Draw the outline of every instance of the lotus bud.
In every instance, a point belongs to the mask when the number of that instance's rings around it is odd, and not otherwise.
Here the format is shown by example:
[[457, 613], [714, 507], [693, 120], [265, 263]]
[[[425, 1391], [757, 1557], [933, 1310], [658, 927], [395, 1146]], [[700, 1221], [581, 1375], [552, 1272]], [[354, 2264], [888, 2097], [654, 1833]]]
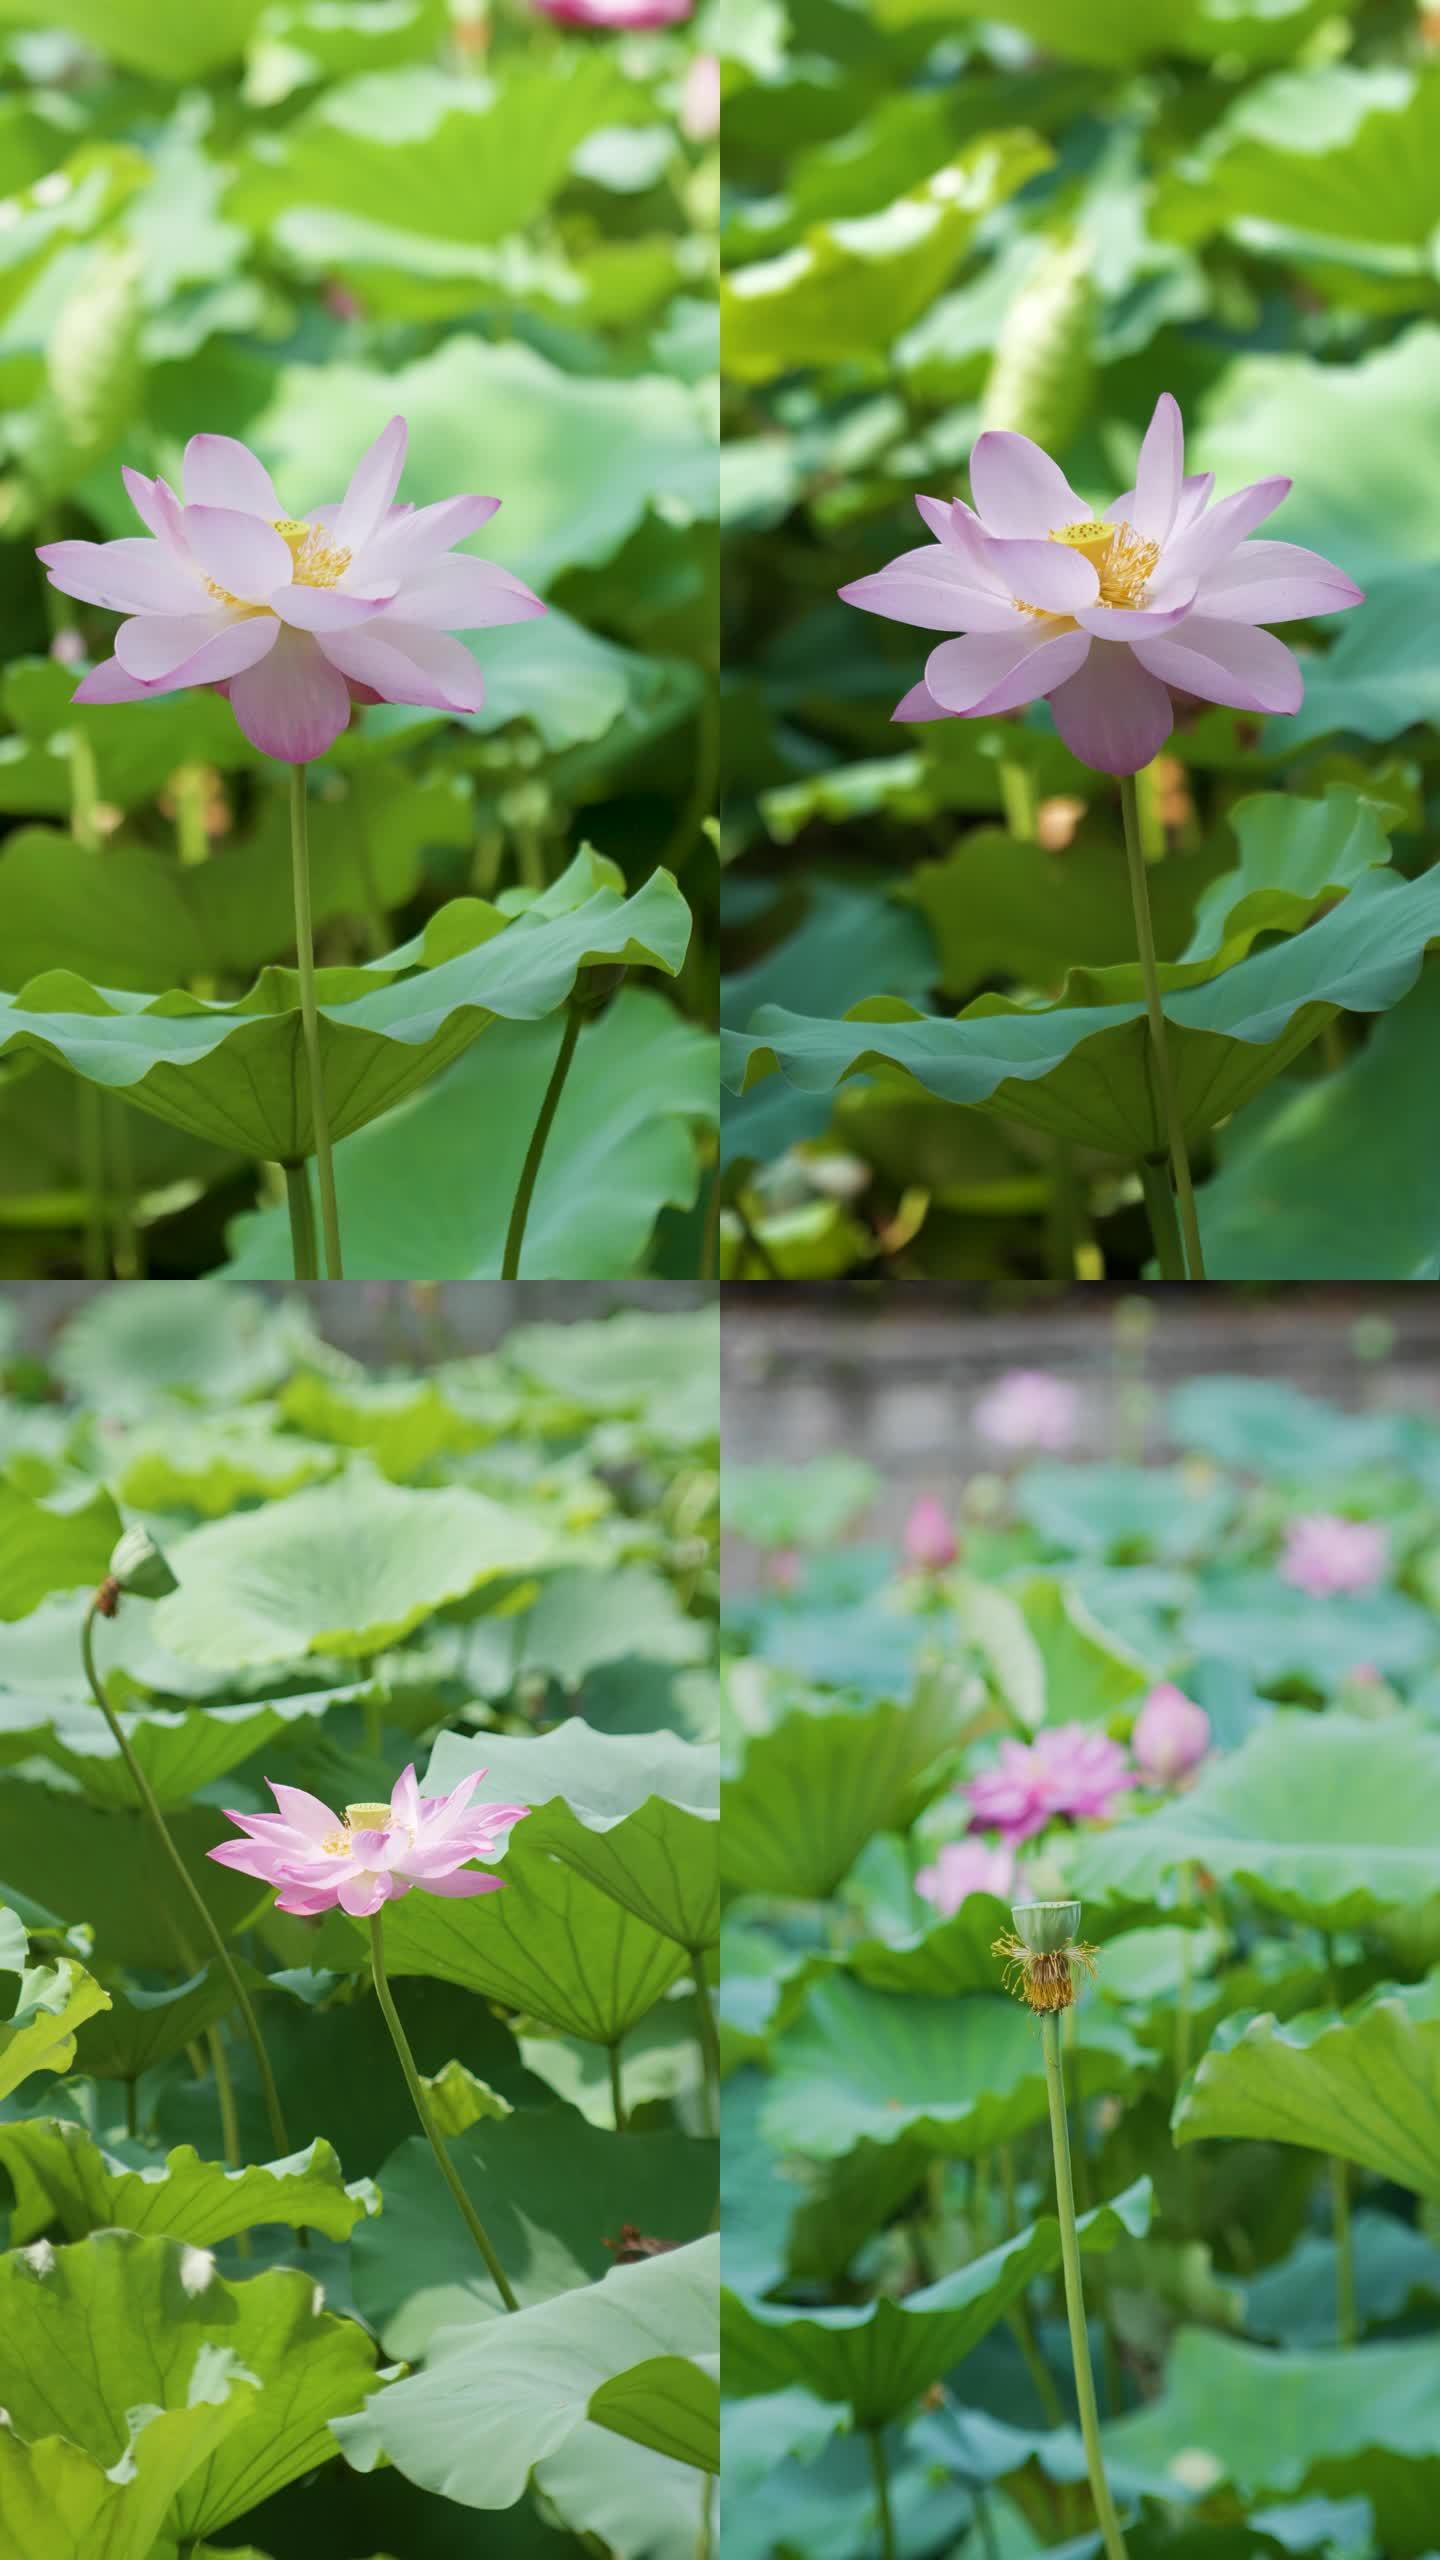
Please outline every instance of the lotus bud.
[[138, 1523], [124, 1532], [111, 1554], [108, 1579], [120, 1594], [152, 1600], [163, 1598], [178, 1588], [178, 1582], [165, 1555], [146, 1528]]

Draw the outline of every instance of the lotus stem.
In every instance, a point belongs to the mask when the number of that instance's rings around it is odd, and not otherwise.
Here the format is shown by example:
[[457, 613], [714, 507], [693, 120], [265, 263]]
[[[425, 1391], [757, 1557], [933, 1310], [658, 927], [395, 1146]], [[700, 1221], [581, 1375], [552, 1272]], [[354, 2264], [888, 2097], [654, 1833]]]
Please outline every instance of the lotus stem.
[[1002, 759], [998, 768], [1006, 829], [1017, 842], [1032, 844], [1037, 841], [1037, 808], [1033, 774], [1027, 765], [1017, 760]]
[[328, 1278], [339, 1279], [344, 1273], [316, 1002], [308, 838], [307, 766], [298, 763], [290, 768], [290, 806], [292, 849], [292, 877], [298, 972], [300, 977], [302, 1024]]
[[507, 2312], [518, 2312], [520, 2305], [481, 2220], [455, 2168], [433, 2116], [389, 1986], [384, 1954], [383, 1907], [370, 1916], [369, 1927], [372, 1974], [379, 2005], [390, 2033], [416, 2113], [443, 2178], [491, 2276]]
[[308, 1165], [303, 1161], [283, 1166], [290, 1225], [294, 1277], [298, 1280], [314, 1280], [319, 1278], [313, 1203], [310, 1187]]
[[165, 1856], [227, 1980], [254, 2054], [277, 2159], [289, 2156], [291, 2147], [275, 2080], [254, 2007], [219, 1928], [180, 1855], [144, 1771], [99, 1679], [94, 1657], [94, 1621], [100, 1611], [101, 1593], [95, 1594], [88, 1605], [82, 1626], [81, 1651], [87, 1682], [121, 1754], [138, 1797]]
[[689, 1951], [695, 1990], [697, 2013], [697, 2037], [700, 2049], [704, 2091], [706, 2132], [712, 2136], [719, 2136], [720, 2050], [714, 2006], [704, 1969], [705, 1957], [703, 1948]]
[[628, 2118], [625, 2107], [620, 2058], [620, 2048], [618, 2040], [607, 2046], [610, 2089], [616, 2131], [628, 2131]]
[[1084, 2305], [1080, 2254], [1076, 2225], [1058, 2012], [1041, 2013], [1039, 2023], [1045, 2064], [1065, 2292], [1079, 2420], [1092, 2496], [1107, 2560], [1128, 2560], [1104, 2467]]
[[1152, 1240], [1162, 1279], [1168, 1281], [1184, 1281], [1187, 1275], [1173, 1191], [1165, 1167], [1153, 1159], [1141, 1160], [1138, 1169]]
[[896, 2560], [897, 2547], [891, 2501], [888, 2462], [881, 2428], [867, 2430], [871, 2466], [877, 2504], [883, 2560]]
[[1354, 2346], [1358, 2333], [1355, 2270], [1350, 2205], [1348, 2164], [1342, 2157], [1332, 2156], [1329, 2163], [1331, 2189], [1333, 2234], [1336, 2252], [1337, 2341], [1343, 2347]]
[[1121, 776], [1121, 796], [1130, 886], [1158, 1097], [1165, 1126], [1184, 1241], [1190, 1281], [1203, 1280], [1206, 1276], [1189, 1161], [1170, 1057], [1160, 991], [1135, 776]]
[[517, 1279], [527, 1221], [542, 1159], [576, 1048], [584, 1009], [574, 994], [569, 1001], [562, 1037], [530, 1139], [514, 1199], [504, 1248], [501, 1276], [505, 1280]]

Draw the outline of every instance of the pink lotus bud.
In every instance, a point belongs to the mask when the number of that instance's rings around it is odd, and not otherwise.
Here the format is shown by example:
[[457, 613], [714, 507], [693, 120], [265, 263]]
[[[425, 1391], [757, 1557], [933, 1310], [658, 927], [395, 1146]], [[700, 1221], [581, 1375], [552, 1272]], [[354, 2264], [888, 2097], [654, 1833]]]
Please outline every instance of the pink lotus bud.
[[689, 67], [683, 90], [680, 115], [681, 129], [688, 140], [699, 143], [709, 140], [719, 131], [721, 118], [721, 72], [718, 56], [703, 52], [695, 55]]
[[1211, 1726], [1206, 1712], [1173, 1684], [1163, 1682], [1151, 1690], [1145, 1699], [1132, 1734], [1132, 1753], [1144, 1777], [1158, 1785], [1176, 1785], [1191, 1773], [1211, 1745]]
[[1071, 1446], [1076, 1433], [1080, 1401], [1078, 1391], [1072, 1383], [1042, 1371], [1018, 1369], [1004, 1373], [977, 1402], [972, 1419], [979, 1434], [994, 1446], [1019, 1451], [1035, 1448], [1058, 1454]]
[[904, 1552], [908, 1563], [917, 1570], [933, 1572], [942, 1570], [957, 1561], [960, 1549], [945, 1509], [934, 1495], [919, 1496], [909, 1513], [904, 1532]]
[[946, 1842], [938, 1851], [935, 1863], [917, 1872], [916, 1891], [948, 1919], [970, 1894], [985, 1892], [1006, 1900], [1013, 1889], [1016, 1863], [1011, 1849], [1001, 1841], [993, 1844], [976, 1839]]
[[1278, 1570], [1282, 1580], [1314, 1597], [1363, 1592], [1375, 1586], [1384, 1577], [1389, 1561], [1388, 1539], [1384, 1528], [1372, 1522], [1357, 1522], [1333, 1515], [1307, 1515], [1290, 1522]]

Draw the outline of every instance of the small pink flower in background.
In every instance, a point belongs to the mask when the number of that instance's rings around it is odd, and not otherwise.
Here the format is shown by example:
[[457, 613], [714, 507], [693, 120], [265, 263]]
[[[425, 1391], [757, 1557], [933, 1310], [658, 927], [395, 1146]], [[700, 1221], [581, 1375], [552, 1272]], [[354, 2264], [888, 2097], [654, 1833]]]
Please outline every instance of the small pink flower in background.
[[1174, 726], [1172, 691], [1256, 713], [1294, 713], [1304, 697], [1300, 666], [1286, 646], [1259, 625], [1334, 613], [1364, 601], [1343, 571], [1316, 553], [1282, 542], [1245, 540], [1281, 504], [1293, 484], [1282, 477], [1256, 482], [1212, 506], [1213, 474], [1185, 476], [1181, 413], [1172, 395], [1163, 394], [1141, 445], [1136, 484], [1098, 520], [1049, 455], [1021, 434], [1001, 430], [982, 433], [969, 457], [973, 507], [920, 496], [916, 505], [936, 540], [839, 590], [843, 601], [900, 622], [957, 634], [930, 652], [923, 678], [892, 715], [902, 721], [993, 715], [1048, 697], [1060, 736], [1082, 762], [1105, 772], [1132, 774], [1156, 757]]
[[59, 664], [73, 668], [85, 666], [88, 654], [83, 636], [77, 629], [67, 628], [57, 632], [50, 643], [49, 656]]
[[702, 52], [694, 56], [689, 66], [684, 86], [680, 116], [681, 129], [688, 140], [695, 142], [708, 141], [719, 131], [721, 118], [721, 68], [718, 56]]
[[915, 1881], [917, 1893], [933, 1905], [945, 1918], [951, 1917], [970, 1894], [985, 1892], [1006, 1900], [1011, 1897], [1016, 1868], [1013, 1852], [1005, 1842], [987, 1843], [978, 1839], [946, 1842], [937, 1852], [935, 1863], [918, 1871]]
[[1364, 1592], [1383, 1579], [1390, 1556], [1385, 1529], [1374, 1523], [1357, 1522], [1333, 1515], [1307, 1515], [1290, 1522], [1278, 1571], [1284, 1581], [1312, 1596]]
[[1160, 1683], [1148, 1693], [1132, 1732], [1131, 1749], [1142, 1775], [1156, 1785], [1174, 1785], [1187, 1777], [1204, 1757], [1211, 1743], [1211, 1726], [1207, 1713], [1172, 1683]]
[[264, 465], [242, 444], [226, 436], [198, 435], [185, 448], [185, 504], [165, 481], [125, 469], [124, 484], [151, 539], [57, 542], [38, 550], [54, 587], [124, 616], [112, 656], [82, 680], [75, 702], [134, 702], [199, 685], [226, 691], [241, 728], [264, 755], [299, 764], [323, 755], [348, 723], [352, 701], [408, 703], [463, 715], [483, 706], [483, 680], [474, 659], [453, 633], [533, 618], [547, 609], [515, 576], [490, 561], [451, 551], [497, 512], [499, 499], [463, 495], [419, 508], [394, 502], [407, 446], [406, 422], [396, 417], [360, 460], [344, 497], [297, 521], [286, 514]]
[[694, 0], [534, 0], [534, 7], [551, 19], [564, 24], [617, 31], [652, 30], [683, 22], [690, 17]]
[[1139, 1782], [1127, 1765], [1124, 1749], [1102, 1731], [1079, 1723], [1044, 1729], [1030, 1746], [1008, 1739], [1001, 1743], [997, 1765], [970, 1782], [963, 1790], [971, 1803], [974, 1827], [998, 1829], [1009, 1844], [1034, 1836], [1053, 1818], [1108, 1820], [1122, 1794]]
[[993, 1445], [1012, 1450], [1039, 1449], [1060, 1453], [1072, 1445], [1078, 1424], [1080, 1399], [1076, 1386], [1041, 1370], [1018, 1369], [1006, 1372], [977, 1400], [972, 1418], [979, 1434]]
[[784, 1592], [793, 1592], [798, 1588], [802, 1577], [802, 1562], [800, 1551], [793, 1546], [776, 1549], [768, 1560], [766, 1575], [773, 1588]]
[[944, 1507], [935, 1496], [926, 1494], [917, 1498], [910, 1511], [904, 1530], [903, 1544], [906, 1561], [916, 1569], [930, 1572], [942, 1570], [957, 1560], [960, 1549]]
[[342, 1817], [304, 1790], [268, 1782], [280, 1811], [274, 1815], [226, 1814], [248, 1836], [216, 1846], [208, 1854], [214, 1861], [278, 1886], [277, 1909], [311, 1917], [337, 1905], [352, 1916], [366, 1917], [416, 1888], [448, 1898], [467, 1898], [501, 1889], [506, 1879], [494, 1872], [471, 1872], [466, 1862], [493, 1851], [528, 1808], [486, 1803], [467, 1809], [483, 1770], [466, 1776], [446, 1797], [420, 1797], [413, 1764], [397, 1779], [389, 1805], [370, 1803], [349, 1806]]

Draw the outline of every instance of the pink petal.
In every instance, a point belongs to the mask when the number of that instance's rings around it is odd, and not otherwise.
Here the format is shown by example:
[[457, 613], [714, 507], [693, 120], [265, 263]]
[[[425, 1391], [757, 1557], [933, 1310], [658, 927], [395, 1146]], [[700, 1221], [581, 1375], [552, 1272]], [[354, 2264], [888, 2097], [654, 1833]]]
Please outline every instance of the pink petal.
[[385, 700], [465, 713], [479, 711], [483, 702], [483, 678], [474, 660], [460, 642], [440, 632], [388, 620], [351, 632], [325, 636], [317, 644], [335, 669], [375, 688]]
[[389, 1875], [381, 1872], [368, 1871], [341, 1876], [337, 1888], [337, 1898], [342, 1908], [351, 1916], [366, 1917], [373, 1915], [391, 1896], [392, 1887]]
[[1191, 613], [1172, 635], [1136, 642], [1135, 653], [1140, 662], [1165, 683], [1206, 700], [1253, 712], [1294, 713], [1303, 700], [1303, 681], [1299, 665], [1285, 644], [1264, 630]]
[[1183, 481], [1174, 523], [1171, 529], [1172, 535], [1178, 535], [1198, 519], [1208, 505], [1214, 489], [1215, 475], [1212, 471], [1186, 476]]
[[127, 673], [140, 674], [153, 691], [174, 691], [232, 676], [251, 666], [272, 649], [280, 627], [270, 616], [241, 617], [214, 607], [208, 616], [148, 617], [123, 623], [116, 635], [116, 652]]
[[545, 614], [546, 606], [519, 579], [493, 562], [467, 555], [449, 554], [402, 581], [394, 603], [394, 618], [405, 623], [426, 625], [450, 631], [464, 631], [519, 622]]
[[1192, 598], [1187, 595], [1163, 609], [1096, 606], [1077, 609], [1076, 618], [1096, 638], [1129, 646], [1140, 637], [1168, 630], [1181, 621], [1191, 609]]
[[938, 540], [945, 542], [949, 538], [953, 502], [916, 494], [915, 504], [924, 521]]
[[414, 1880], [421, 1890], [445, 1898], [470, 1898], [504, 1888], [507, 1879], [497, 1874], [461, 1869], [445, 1875], [429, 1877], [414, 1876]]
[[[314, 1795], [297, 1787], [267, 1780], [281, 1817], [293, 1830], [318, 1843], [338, 1833], [341, 1828], [341, 1817]], [[240, 1818], [232, 1813], [228, 1818], [234, 1820]], [[219, 443], [229, 440], [213, 439]]]
[[905, 694], [891, 715], [892, 722], [917, 722], [953, 716], [930, 692], [928, 686], [921, 680]]
[[349, 723], [350, 697], [342, 676], [323, 654], [318, 639], [269, 622], [278, 639], [264, 661], [238, 676], [230, 689], [231, 705], [242, 731], [261, 752], [280, 761], [302, 764], [322, 757]]
[[260, 1844], [247, 1839], [221, 1842], [206, 1852], [207, 1857], [223, 1866], [247, 1873], [267, 1882], [274, 1882], [273, 1863]]
[[987, 533], [1004, 537], [1038, 537], [1088, 517], [1090, 511], [1070, 487], [1056, 462], [1029, 439], [1013, 431], [991, 430], [981, 434], [970, 456], [970, 480], [975, 506]]
[[288, 1887], [277, 1896], [276, 1909], [297, 1916], [317, 1916], [334, 1907], [338, 1898], [338, 1887], [333, 1886], [325, 1890], [318, 1889], [307, 1893], [296, 1887]]
[[127, 674], [115, 656], [99, 664], [82, 679], [71, 698], [74, 704], [109, 704], [133, 702], [150, 698], [152, 689], [148, 684]]
[[185, 451], [183, 483], [188, 505], [237, 511], [272, 525], [286, 515], [267, 469], [243, 443], [227, 436], [206, 433], [191, 437]]
[[1199, 609], [1229, 621], [1256, 624], [1306, 618], [1347, 609], [1363, 601], [1363, 593], [1337, 566], [1313, 551], [1281, 541], [1263, 540], [1245, 543], [1202, 576], [1197, 601]]
[[1047, 637], [1045, 626], [1028, 619], [1015, 635], [973, 634], [941, 643], [926, 662], [925, 682], [946, 712], [972, 714], [1010, 709], [1040, 698], [1080, 668], [1092, 645], [1088, 634], [1077, 631]]
[[1161, 394], [1140, 449], [1133, 511], [1128, 519], [1141, 537], [1164, 543], [1173, 529], [1183, 478], [1183, 426], [1179, 407], [1171, 394]]
[[1173, 537], [1162, 560], [1155, 587], [1167, 591], [1172, 583], [1184, 579], [1195, 580], [1233, 551], [1244, 537], [1278, 508], [1294, 484], [1286, 477], [1273, 477], [1245, 487], [1209, 509], [1183, 534]]
[[421, 1818], [421, 1802], [414, 1765], [410, 1763], [394, 1783], [390, 1802], [393, 1819], [398, 1823], [417, 1826]]
[[929, 543], [896, 558], [883, 569], [840, 587], [840, 599], [862, 610], [928, 630], [1009, 630], [1014, 626], [1015, 610], [1012, 597], [989, 579], [983, 586], [970, 579], [953, 551]]
[[334, 522], [334, 534], [339, 545], [355, 553], [378, 530], [394, 496], [402, 472], [409, 433], [404, 419], [394, 417], [358, 463]]
[[1080, 760], [1095, 769], [1120, 774], [1137, 772], [1159, 752], [1174, 725], [1169, 693], [1128, 648], [1094, 642], [1085, 665], [1051, 696], [1051, 708], [1060, 736]]
[[1059, 614], [1077, 615], [1083, 607], [1095, 607], [1099, 596], [1099, 579], [1094, 565], [1081, 553], [1045, 539], [990, 539], [985, 542], [985, 556], [1012, 597]]
[[394, 512], [363, 545], [350, 545], [356, 556], [351, 569], [362, 569], [367, 580], [374, 576], [404, 576], [412, 573], [479, 529], [493, 517], [502, 502], [493, 497], [464, 495], [418, 508]]
[[205, 600], [196, 575], [185, 570], [165, 543], [138, 537], [127, 537], [104, 545], [85, 541], [64, 541], [42, 546], [37, 553], [55, 587], [82, 600], [128, 614], [193, 612]]
[[290, 585], [293, 564], [289, 548], [273, 527], [239, 511], [218, 507], [190, 505], [184, 510], [184, 532], [202, 572], [230, 595], [245, 602], [264, 602], [275, 587]]
[[355, 595], [347, 591], [291, 584], [272, 590], [267, 599], [270, 609], [290, 626], [314, 633], [345, 629], [371, 619], [385, 607], [394, 591], [393, 586], [384, 594]]

